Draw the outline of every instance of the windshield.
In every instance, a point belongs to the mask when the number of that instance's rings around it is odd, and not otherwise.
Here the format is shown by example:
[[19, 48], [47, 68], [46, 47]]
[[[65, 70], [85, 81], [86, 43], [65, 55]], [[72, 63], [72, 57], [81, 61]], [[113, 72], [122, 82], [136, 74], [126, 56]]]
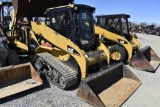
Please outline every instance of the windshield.
[[79, 14], [80, 24], [81, 26], [81, 30], [86, 31], [90, 31], [92, 30], [91, 27], [92, 29], [91, 25], [92, 27], [91, 23], [92, 19], [91, 21], [92, 17], [92, 14], [88, 11], [84, 10], [86, 11], [81, 11]]
[[121, 18], [122, 22], [122, 30], [124, 34], [128, 34], [129, 30], [128, 32], [128, 27], [126, 18]]
[[77, 15], [77, 20], [78, 24], [75, 26], [77, 26], [77, 30], [76, 32], [77, 34], [76, 39], [78, 45], [79, 43], [80, 48], [86, 51], [87, 50], [92, 49], [94, 46], [95, 37], [94, 34], [93, 18], [92, 11], [91, 11], [88, 9], [83, 8], [83, 9], [80, 10]]

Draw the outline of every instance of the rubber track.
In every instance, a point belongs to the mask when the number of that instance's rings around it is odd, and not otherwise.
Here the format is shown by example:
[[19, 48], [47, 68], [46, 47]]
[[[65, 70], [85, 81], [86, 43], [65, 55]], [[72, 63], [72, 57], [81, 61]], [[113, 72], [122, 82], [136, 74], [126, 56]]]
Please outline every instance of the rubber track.
[[51, 80], [50, 80], [53, 84], [62, 89], [65, 89], [74, 85], [77, 83], [77, 76], [76, 72], [75, 72], [62, 62], [58, 59], [52, 55], [48, 53], [41, 53], [36, 55], [38, 56], [36, 57], [40, 57], [46, 62], [44, 63], [48, 63], [48, 65], [49, 65], [55, 70], [65, 77], [66, 81], [66, 86], [64, 88], [57, 83], [55, 83]]

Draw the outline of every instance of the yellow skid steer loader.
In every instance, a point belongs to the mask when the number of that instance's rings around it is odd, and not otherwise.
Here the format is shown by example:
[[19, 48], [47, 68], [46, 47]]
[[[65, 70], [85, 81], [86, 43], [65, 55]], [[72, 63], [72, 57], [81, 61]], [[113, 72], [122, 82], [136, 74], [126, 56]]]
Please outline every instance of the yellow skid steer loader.
[[140, 49], [140, 44], [134, 36], [134, 34], [131, 34], [129, 29], [128, 18], [130, 18], [130, 15], [124, 14], [116, 14], [112, 15], [102, 15], [96, 16], [97, 20], [95, 28], [95, 32], [98, 34], [100, 34], [100, 36], [103, 40], [103, 42], [109, 49], [111, 53], [111, 60], [114, 61], [118, 62], [121, 61], [126, 62], [128, 61], [133, 68], [146, 71], [155, 72], [157, 68], [160, 63], [160, 59], [151, 47], [147, 46], [144, 48]]
[[[73, 0], [56, 0], [48, 1], [49, 3], [45, 0], [30, 0], [30, 2], [25, 0], [16, 0], [12, 1], [14, 5], [15, 13], [12, 20], [12, 42], [20, 49], [34, 54], [33, 63], [35, 68], [39, 74], [46, 77], [48, 81], [49, 81], [59, 88], [64, 89], [68, 88], [76, 84], [78, 80], [80, 80], [85, 84], [93, 84], [92, 87], [87, 88], [94, 91], [92, 92], [96, 94], [98, 93], [94, 89], [98, 88], [97, 86], [104, 87], [103, 89], [107, 91], [110, 87], [113, 92], [115, 92], [120, 88], [116, 86], [126, 86], [119, 93], [126, 95], [117, 105], [123, 104], [126, 99], [139, 87], [141, 83], [133, 73], [125, 68], [125, 67], [122, 63], [109, 67], [110, 61], [110, 53], [108, 49], [95, 34], [94, 29], [94, 21], [93, 14], [96, 8], [86, 5], [72, 4]], [[117, 90], [112, 90], [112, 86], [115, 82], [117, 84], [114, 88]], [[88, 102], [88, 99], [84, 99], [80, 94], [76, 94], [81, 98]], [[81, 85], [79, 89], [83, 91], [86, 89]], [[98, 105], [98, 102], [94, 101], [95, 104], [91, 103], [89, 104], [93, 105]], [[108, 96], [107, 93], [101, 93], [102, 96]], [[107, 98], [102, 101], [104, 103], [110, 99]], [[93, 96], [95, 97], [100, 100], [102, 99], [97, 96]], [[24, 16], [28, 21], [23, 20]], [[96, 90], [101, 92], [100, 88]], [[68, 1], [68, 5], [64, 5]], [[21, 39], [22, 36], [25, 39]], [[83, 95], [85, 92], [81, 92]], [[24, 9], [24, 5], [26, 6]]]

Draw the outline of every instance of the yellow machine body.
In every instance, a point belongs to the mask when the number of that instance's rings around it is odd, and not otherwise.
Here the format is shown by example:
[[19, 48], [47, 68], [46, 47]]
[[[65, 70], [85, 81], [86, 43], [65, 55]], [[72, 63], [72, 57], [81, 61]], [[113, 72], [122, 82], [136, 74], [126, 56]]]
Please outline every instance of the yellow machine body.
[[[70, 56], [74, 57], [78, 64], [81, 70], [82, 79], [86, 77], [86, 67], [90, 65], [92, 65], [101, 61], [106, 60], [106, 61], [109, 65], [110, 59], [110, 55], [109, 50], [105, 47], [106, 46], [102, 43], [101, 42], [97, 49], [97, 51], [104, 50], [104, 52], [103, 54], [99, 56], [99, 60], [97, 60], [94, 58], [88, 58], [88, 60], [85, 56], [85, 52], [82, 50], [69, 39], [65, 38], [65, 37], [57, 33], [48, 27], [43, 22], [39, 25], [36, 23], [31, 21], [32, 31], [30, 31], [30, 35], [30, 36], [35, 39], [35, 41], [39, 41], [35, 38], [35, 34], [40, 35], [38, 36], [43, 36], [43, 38], [40, 43], [37, 42], [39, 45], [35, 51], [35, 55], [39, 53], [46, 52], [48, 52], [54, 55], [55, 56], [57, 56], [60, 60], [64, 61], [68, 59], [69, 59]], [[20, 48], [26, 51], [28, 51], [28, 47], [27, 44], [22, 43], [16, 39], [14, 39], [14, 42], [18, 48]], [[67, 50], [67, 46], [71, 47], [78, 53], [76, 54], [75, 54], [68, 52], [70, 50]], [[48, 45], [46, 44], [51, 45], [54, 47], [47, 46]], [[46, 46], [44, 45], [45, 43], [46, 45]], [[28, 36], [29, 36], [29, 35], [25, 35]], [[16, 35], [15, 33], [14, 35]], [[53, 36], [50, 36], [51, 35]]]

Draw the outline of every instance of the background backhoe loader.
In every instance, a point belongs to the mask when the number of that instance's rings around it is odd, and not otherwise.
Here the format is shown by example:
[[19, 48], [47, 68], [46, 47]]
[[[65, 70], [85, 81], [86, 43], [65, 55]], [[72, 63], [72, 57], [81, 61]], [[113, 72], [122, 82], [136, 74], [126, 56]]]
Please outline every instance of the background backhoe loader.
[[10, 35], [11, 29], [10, 30], [9, 27], [11, 20], [10, 12], [12, 9], [12, 3], [10, 2], [4, 2], [0, 3], [0, 99], [17, 93], [33, 88], [38, 86], [42, 84], [42, 80], [41, 79], [34, 69], [30, 63], [20, 64], [19, 63], [19, 59], [17, 54], [16, 51], [11, 48], [10, 44], [7, 39], [12, 35]]
[[128, 18], [130, 18], [130, 15], [124, 14], [117, 14], [113, 15], [102, 15], [96, 16], [97, 20], [95, 28], [95, 32], [98, 34], [101, 34], [101, 36], [103, 39], [104, 44], [108, 47], [111, 53], [111, 60], [114, 61], [118, 62], [121, 61], [125, 62], [128, 61], [133, 68], [142, 70], [154, 72], [157, 68], [160, 62], [160, 59], [150, 46], [149, 48], [149, 46], [142, 49], [140, 49], [140, 43], [135, 38], [133, 33], [133, 36], [130, 32], [128, 21]]
[[[82, 99], [92, 105], [99, 107], [99, 103], [95, 100], [91, 102], [91, 99], [97, 99], [101, 105], [106, 106], [111, 105], [115, 98], [122, 98], [121, 101], [114, 102], [115, 105], [119, 106], [139, 87], [141, 83], [136, 76], [121, 63], [110, 67], [108, 66], [110, 63], [110, 53], [107, 47], [102, 43], [100, 38], [95, 35], [93, 14], [96, 8], [90, 6], [84, 5], [72, 4], [73, 0], [68, 0], [48, 1], [51, 3], [46, 3], [46, 0], [32, 0], [28, 1], [24, 0], [13, 0], [14, 12], [12, 19], [12, 30], [11, 41], [15, 44], [17, 48], [28, 52], [34, 55], [33, 63], [37, 71], [40, 75], [44, 76], [52, 83], [56, 86], [62, 89], [68, 88], [76, 84], [78, 80], [82, 80], [77, 95]], [[108, 96], [106, 92], [110, 87], [113, 92], [117, 92], [112, 99], [102, 96]], [[124, 87], [121, 91], [118, 86]], [[90, 90], [93, 92], [86, 92], [86, 89]], [[84, 96], [92, 98], [90, 99], [84, 98]], [[113, 86], [116, 90], [112, 90]], [[92, 91], [96, 89], [97, 92]], [[112, 85], [117, 84], [115, 87]], [[100, 95], [101, 97], [98, 96], [98, 92]], [[69, 5], [66, 5], [67, 1]], [[108, 103], [104, 102], [108, 101]], [[93, 95], [96, 94], [96, 96]]]

